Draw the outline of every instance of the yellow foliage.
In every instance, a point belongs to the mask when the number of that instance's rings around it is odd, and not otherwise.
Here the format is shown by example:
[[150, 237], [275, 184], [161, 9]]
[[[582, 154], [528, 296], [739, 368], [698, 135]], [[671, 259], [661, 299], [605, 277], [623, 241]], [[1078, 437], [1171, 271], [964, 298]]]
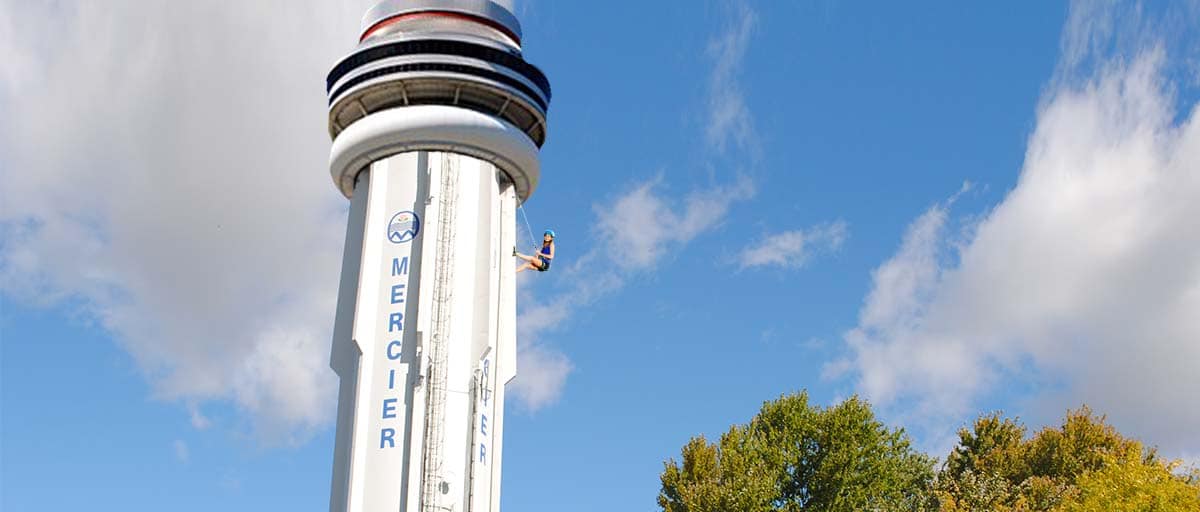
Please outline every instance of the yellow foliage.
[[942, 512], [979, 511], [1025, 512], [1045, 511], [1177, 511], [1200, 512], [1200, 479], [1179, 476], [1172, 473], [1174, 467], [1162, 463], [1152, 450], [1146, 450], [1140, 442], [1124, 436], [1086, 407], [1068, 413], [1061, 427], [1048, 427], [1023, 440], [1024, 426], [997, 413], [980, 417], [971, 428], [960, 431], [960, 442], [948, 458], [934, 489]]
[[1174, 473], [1178, 463], [1165, 464], [1154, 460], [1147, 461], [1138, 457], [1126, 455], [1122, 457], [1107, 457], [1104, 467], [1081, 476], [1076, 483], [1078, 492], [1074, 498], [1066, 501], [1056, 508], [1056, 512], [1097, 512], [1106, 511], [1141, 512], [1200, 512], [1200, 483]]

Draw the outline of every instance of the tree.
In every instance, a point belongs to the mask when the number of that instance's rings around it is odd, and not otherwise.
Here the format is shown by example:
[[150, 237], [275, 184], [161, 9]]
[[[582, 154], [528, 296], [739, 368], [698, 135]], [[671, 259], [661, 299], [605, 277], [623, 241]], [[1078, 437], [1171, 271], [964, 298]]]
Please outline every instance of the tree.
[[1027, 472], [1021, 462], [1024, 457], [1023, 442], [1026, 430], [1023, 426], [1010, 419], [1004, 418], [998, 412], [990, 415], [982, 416], [974, 422], [973, 430], [960, 429], [959, 433], [960, 441], [947, 458], [945, 465], [945, 474], [956, 479], [967, 473], [980, 473], [993, 474], [1005, 479], [1014, 485], [1019, 484], [1021, 475]]
[[[1162, 479], [1163, 475], [1171, 476], [1171, 469], [1158, 459], [1154, 451], [1144, 449], [1140, 442], [1123, 436], [1107, 423], [1105, 416], [1098, 416], [1085, 406], [1078, 410], [1069, 411], [1061, 426], [1044, 428], [1029, 439], [1024, 439], [1025, 428], [1015, 421], [1003, 418], [997, 413], [979, 417], [971, 430], [963, 429], [959, 431], [960, 442], [951, 453], [938, 476], [935, 490], [942, 512], [975, 510], [1018, 511], [1101, 510], [1177, 510], [1173, 508], [1131, 508], [1136, 501], [1116, 501], [1108, 492], [1124, 484], [1119, 496], [1140, 496], [1158, 491], [1191, 486], [1194, 499], [1197, 493], [1194, 480], [1182, 478]], [[1141, 478], [1125, 478], [1120, 475], [1144, 474]], [[1190, 502], [1191, 510], [1200, 510]]]
[[930, 488], [933, 477], [933, 460], [913, 449], [903, 429], [890, 429], [877, 421], [868, 403], [855, 396], [827, 409], [810, 405], [806, 391], [766, 403], [748, 424], [733, 426], [714, 446], [701, 437], [693, 438], [682, 450], [682, 462], [667, 461], [660, 479], [662, 487], [657, 501], [665, 512], [923, 510], [932, 504]]
[[1025, 449], [1023, 444], [1026, 428], [1011, 419], [1003, 418], [999, 412], [977, 418], [971, 430], [964, 428], [959, 430], [959, 443], [948, 456], [939, 475], [935, 493], [940, 501], [940, 509], [945, 512], [985, 510], [994, 511], [1020, 510], [1015, 503], [1015, 488], [1025, 480], [1027, 471], [1023, 464]]
[[1123, 456], [1106, 456], [1101, 469], [1084, 474], [1076, 482], [1078, 493], [1066, 501], [1056, 510], [1063, 512], [1095, 512], [1119, 510], [1126, 512], [1194, 512], [1200, 509], [1200, 485], [1193, 479], [1173, 474], [1179, 463], [1162, 463], [1158, 461], [1149, 461], [1127, 454]]
[[710, 444], [701, 436], [693, 438], [682, 448], [682, 465], [669, 460], [661, 476], [662, 489], [658, 498], [659, 505], [667, 512], [695, 512], [737, 510], [751, 512], [762, 512], [771, 511], [774, 482], [767, 473], [768, 468], [752, 457], [761, 450], [749, 448], [745, 443], [751, 440], [744, 428], [734, 427], [721, 438], [719, 445]]
[[1140, 442], [1123, 436], [1113, 427], [1107, 424], [1105, 416], [1096, 416], [1086, 405], [1077, 411], [1069, 411], [1060, 429], [1046, 428], [1036, 434], [1028, 444], [1027, 462], [1029, 475], [1072, 480], [1087, 472], [1101, 469], [1111, 457], [1124, 458], [1141, 456], [1148, 461], [1156, 457], [1153, 450], [1145, 451]]

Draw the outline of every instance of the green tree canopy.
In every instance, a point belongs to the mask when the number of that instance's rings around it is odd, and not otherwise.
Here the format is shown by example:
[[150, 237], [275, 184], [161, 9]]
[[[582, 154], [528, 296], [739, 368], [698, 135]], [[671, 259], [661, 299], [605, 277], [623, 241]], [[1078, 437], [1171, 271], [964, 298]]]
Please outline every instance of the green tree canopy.
[[921, 510], [930, 504], [930, 488], [934, 476], [932, 459], [914, 450], [902, 429], [889, 429], [876, 419], [868, 403], [855, 396], [827, 409], [811, 405], [805, 391], [767, 402], [749, 423], [732, 427], [715, 445], [698, 436], [682, 448], [682, 462], [666, 461], [658, 501], [665, 512]]
[[825, 408], [810, 404], [807, 394], [802, 392], [767, 402], [748, 423], [731, 427], [715, 444], [702, 437], [694, 437], [682, 448], [681, 461], [667, 460], [662, 474], [658, 503], [665, 512], [880, 511], [938, 510], [942, 512], [991, 511], [1009, 512], [1200, 511], [1200, 469], [1186, 476], [1179, 473], [1179, 462], [1165, 462], [1135, 439], [1125, 437], [1086, 407], [1068, 412], [1061, 425], [1045, 428], [1029, 436], [1024, 425], [997, 412], [979, 417], [971, 427], [959, 430], [959, 441], [935, 476], [932, 459], [914, 450], [902, 429], [890, 429], [876, 419], [868, 403], [855, 397]]
[[[936, 491], [942, 512], [986, 510], [1001, 511], [1200, 510], [1200, 489], [1194, 480], [1173, 474], [1174, 467], [1165, 463], [1139, 442], [1122, 435], [1084, 405], [1080, 410], [1069, 411], [1061, 427], [1047, 427], [1025, 440], [1025, 427], [996, 413], [979, 417], [971, 429], [960, 429], [958, 445], [951, 452], [938, 476]], [[1172, 493], [1174, 501], [1149, 499], [1164, 493]], [[1185, 503], [1184, 508], [1170, 508], [1166, 504]]]

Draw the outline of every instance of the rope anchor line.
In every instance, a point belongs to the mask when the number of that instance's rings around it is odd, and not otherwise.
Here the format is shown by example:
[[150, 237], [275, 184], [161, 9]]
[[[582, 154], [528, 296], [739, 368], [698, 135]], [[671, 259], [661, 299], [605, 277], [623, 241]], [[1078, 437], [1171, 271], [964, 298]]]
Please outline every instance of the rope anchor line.
[[526, 213], [522, 203], [518, 208], [524, 221], [531, 248], [536, 252], [540, 247], [536, 240], [538, 240], [534, 235], [532, 230]]

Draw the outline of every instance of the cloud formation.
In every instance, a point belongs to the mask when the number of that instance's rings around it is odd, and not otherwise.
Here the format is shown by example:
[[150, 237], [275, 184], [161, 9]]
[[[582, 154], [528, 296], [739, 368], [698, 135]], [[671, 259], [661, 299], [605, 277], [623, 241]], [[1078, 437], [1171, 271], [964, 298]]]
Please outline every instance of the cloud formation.
[[185, 464], [190, 461], [190, 452], [187, 444], [183, 440], [176, 439], [172, 445], [175, 456], [178, 461]]
[[730, 4], [729, 22], [722, 32], [710, 41], [707, 48], [708, 56], [713, 59], [714, 66], [709, 76], [707, 104], [709, 115], [706, 132], [707, 141], [721, 151], [725, 151], [732, 145], [739, 149], [756, 152], [758, 148], [752, 113], [746, 103], [746, 99], [739, 76], [746, 51], [757, 20], [757, 15], [744, 1]]
[[351, 44], [365, 1], [344, 4], [304, 0], [264, 2], [8, 2], [0, 6], [0, 109], [7, 118], [0, 126], [0, 169], [5, 184], [0, 209], [0, 291], [20, 300], [72, 308], [108, 331], [141, 367], [159, 398], [185, 402], [197, 429], [209, 426], [199, 405], [211, 400], [231, 401], [250, 418], [251, 428], [281, 443], [301, 439], [331, 418], [335, 380], [327, 364], [346, 203], [332, 188], [325, 166], [329, 141], [323, 129], [325, 105], [323, 77], [331, 63]]
[[[1164, 44], [1104, 44], [1105, 37], [1138, 42], [1140, 37], [1124, 37], [1120, 18], [1090, 19], [1115, 13], [1086, 2], [1074, 5], [1064, 35], [1064, 55], [1059, 74], [1042, 100], [1017, 186], [979, 221], [956, 230], [948, 203], [933, 206], [910, 225], [898, 252], [873, 272], [873, 287], [860, 312], [858, 325], [844, 336], [849, 356], [826, 366], [828, 375], [851, 374], [867, 397], [913, 418], [962, 418], [982, 396], [997, 393], [1012, 397], [1037, 416], [1054, 417], [1084, 401], [1107, 414], [1119, 427], [1177, 454], [1200, 450], [1200, 400], [1193, 390], [1200, 388], [1200, 228], [1200, 109], [1191, 103], [1180, 116]], [[1091, 75], [1079, 75], [1079, 64], [1094, 62]]]
[[[596, 214], [594, 248], [574, 260], [575, 264], [559, 270], [560, 288], [566, 290], [541, 301], [526, 291], [519, 299], [521, 309], [518, 318], [518, 374], [511, 389], [527, 410], [536, 410], [552, 403], [560, 397], [573, 365], [568, 357], [545, 340], [545, 333], [564, 326], [573, 313], [622, 288], [629, 277], [654, 270], [660, 262], [704, 233], [717, 229], [733, 204], [754, 196], [754, 183], [741, 173], [731, 182], [691, 190], [679, 197], [668, 195], [662, 174], [634, 184], [605, 203], [593, 206]], [[719, 155], [732, 151], [753, 155], [757, 148], [751, 113], [747, 107], [738, 76], [753, 28], [756, 15], [745, 3], [736, 3], [728, 25], [710, 42], [709, 53], [713, 61], [706, 101], [705, 135]]]
[[[227, 1], [176, 4], [131, 0], [96, 4], [84, 2], [53, 5], [20, 2], [0, 5], [0, 109], [8, 118], [0, 127], [0, 166], [6, 185], [0, 192], [0, 285], [7, 296], [42, 305], [71, 307], [107, 331], [135, 359], [160, 399], [181, 401], [198, 430], [213, 424], [202, 410], [210, 401], [230, 401], [245, 413], [255, 431], [283, 442], [298, 441], [329, 421], [336, 381], [326, 362], [346, 209], [324, 170], [329, 141], [322, 127], [325, 105], [322, 79], [331, 64], [347, 50], [368, 0], [334, 3], [311, 0], [250, 3]], [[637, 246], [614, 232], [596, 234], [602, 242], [586, 259], [610, 259], [631, 272], [650, 270], [669, 247], [684, 245], [753, 189], [748, 180], [691, 192], [679, 201], [665, 194], [659, 178], [634, 186], [612, 206], [657, 217], [648, 226], [664, 229], [663, 246]], [[571, 368], [570, 360], [536, 335], [559, 324], [574, 309], [622, 286], [624, 276], [579, 278], [569, 301], [522, 310], [520, 372], [514, 394], [533, 410], [556, 399]], [[753, 24], [753, 13], [740, 3], [729, 27], [709, 45], [714, 62], [709, 102], [714, 113], [706, 135], [723, 148], [746, 149], [753, 129], [736, 76]]]
[[537, 410], [556, 401], [560, 396], [573, 365], [568, 357], [546, 342], [543, 335], [567, 322], [574, 312], [620, 290], [631, 276], [654, 271], [660, 263], [704, 233], [720, 228], [720, 221], [735, 203], [748, 199], [754, 194], [754, 186], [747, 177], [732, 184], [694, 190], [679, 199], [664, 193], [661, 176], [634, 185], [608, 203], [594, 207], [598, 218], [593, 249], [575, 259], [575, 263], [561, 270], [559, 279], [565, 282], [565, 291], [540, 301], [527, 291], [518, 300], [522, 306], [518, 319], [518, 374], [511, 388], [528, 410]]
[[816, 252], [830, 252], [839, 249], [847, 236], [847, 227], [844, 221], [835, 222], [816, 225], [806, 229], [790, 230], [768, 235], [756, 243], [750, 245], [737, 256], [737, 264], [741, 270], [756, 267], [773, 266], [790, 269], [802, 268]]

